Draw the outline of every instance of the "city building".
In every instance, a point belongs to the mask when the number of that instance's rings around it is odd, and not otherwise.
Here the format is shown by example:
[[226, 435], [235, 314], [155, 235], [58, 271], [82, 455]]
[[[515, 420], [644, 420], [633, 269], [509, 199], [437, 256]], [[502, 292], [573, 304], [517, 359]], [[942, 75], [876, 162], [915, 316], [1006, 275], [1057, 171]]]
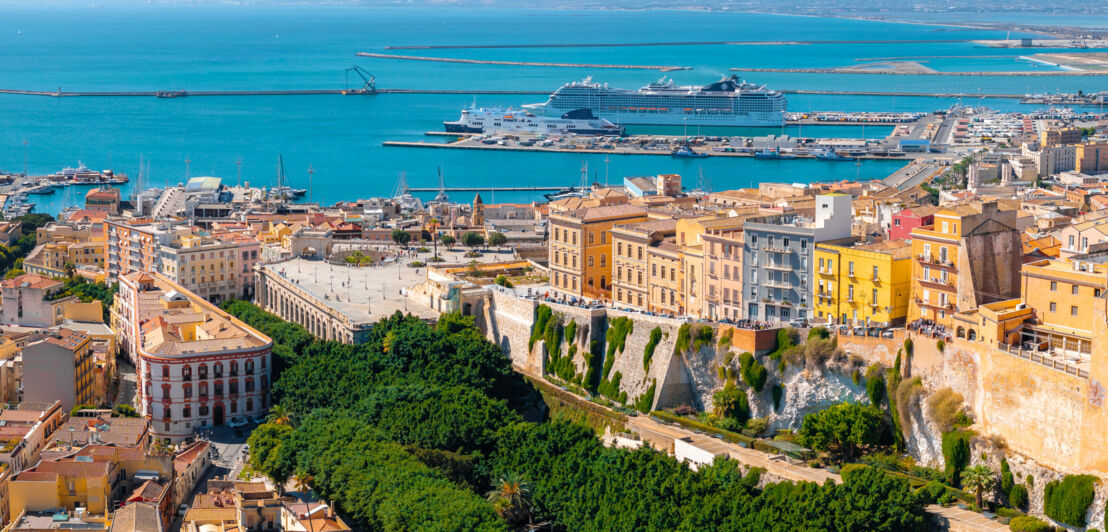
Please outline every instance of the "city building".
[[744, 223], [743, 288], [742, 294], [746, 312], [743, 317], [756, 320], [788, 322], [794, 320], [804, 321], [811, 319], [814, 273], [812, 262], [815, 243], [851, 237], [851, 196], [843, 194], [816, 195], [814, 217], [810, 219], [795, 213], [780, 214], [750, 218]]
[[1085, 174], [1098, 174], [1108, 172], [1108, 143], [1102, 142], [1089, 142], [1075, 145], [1075, 170]]
[[705, 317], [714, 320], [728, 319], [733, 321], [740, 319], [743, 314], [742, 289], [743, 231], [740, 227], [711, 229], [702, 235], [705, 250], [705, 296], [706, 304]]
[[294, 497], [282, 496], [259, 482], [242, 482], [213, 479], [209, 481], [207, 493], [197, 494], [183, 518], [181, 530], [185, 532], [199, 532], [241, 530], [271, 530], [333, 532], [351, 530], [329, 505], [315, 500], [301, 500]]
[[162, 515], [157, 506], [151, 503], [138, 502], [128, 504], [117, 510], [112, 518], [110, 532], [163, 532], [165, 529]]
[[[256, 267], [256, 304], [263, 309], [291, 322], [299, 324], [311, 333], [322, 339], [354, 344], [365, 342], [374, 321], [370, 315], [376, 290], [370, 291], [367, 277], [369, 273], [364, 269], [359, 272], [363, 277], [357, 301], [352, 296], [353, 286], [347, 287], [342, 286], [349, 274], [337, 280], [333, 268], [327, 262], [294, 259], [294, 262], [280, 262]], [[310, 272], [299, 278], [290, 277], [289, 269], [293, 267]], [[347, 297], [331, 297], [335, 286]], [[319, 274], [322, 270], [326, 280], [318, 284]], [[384, 299], [383, 288], [380, 297]]]
[[982, 304], [1019, 297], [1019, 269], [1022, 262], [1022, 243], [1016, 225], [1017, 211], [999, 209], [995, 201], [976, 204], [965, 204], [945, 208], [935, 213], [933, 225], [915, 228], [911, 231], [913, 264], [912, 279], [912, 299], [909, 307], [908, 320], [925, 319], [950, 328], [955, 313], [973, 310]]
[[96, 515], [104, 515], [111, 510], [113, 481], [117, 476], [116, 465], [110, 462], [82, 461], [42, 461], [33, 467], [15, 475], [9, 483], [9, 495], [10, 515], [17, 515], [24, 512], [41, 512], [62, 509], [71, 512], [78, 508], [84, 508], [86, 512]]
[[104, 246], [102, 242], [59, 241], [40, 244], [34, 248], [24, 259], [23, 270], [28, 273], [34, 273], [51, 277], [67, 277], [69, 267], [80, 268], [87, 268], [99, 271], [104, 268]]
[[253, 417], [268, 411], [271, 343], [269, 338], [200, 297], [158, 273], [134, 272], [120, 277], [119, 291], [112, 309], [112, 327], [120, 337], [120, 344], [135, 365], [138, 378], [138, 396], [141, 414], [152, 420], [151, 432], [154, 437], [178, 441], [191, 437], [196, 428], [222, 425], [231, 417]]
[[65, 286], [64, 282], [33, 273], [27, 273], [0, 282], [0, 319], [3, 323], [28, 327], [49, 327], [61, 323], [68, 318], [85, 322], [89, 317], [102, 315], [101, 305], [99, 301], [84, 303], [75, 296], [64, 296]]
[[121, 198], [120, 189], [112, 187], [102, 187], [89, 190], [86, 194], [85, 199], [85, 209], [94, 211], [98, 211], [113, 215], [118, 215], [120, 211]]
[[1039, 142], [1043, 147], [1053, 147], [1061, 145], [1070, 145], [1080, 143], [1083, 137], [1083, 132], [1080, 128], [1072, 127], [1065, 127], [1063, 128], [1051, 128], [1040, 131]]
[[5, 464], [16, 472], [20, 471], [38, 461], [44, 448], [52, 435], [58, 430], [68, 412], [62, 408], [60, 400], [47, 403], [19, 403], [0, 410], [0, 441], [6, 442], [0, 449], [0, 464]]
[[612, 227], [610, 231], [613, 249], [612, 258], [613, 273], [612, 280], [612, 298], [616, 305], [645, 310], [651, 307], [649, 252], [650, 248], [659, 244], [666, 238], [672, 238], [676, 233], [677, 220], [671, 219], [661, 219], [631, 223]]
[[892, 221], [888, 231], [888, 240], [902, 240], [911, 238], [911, 230], [917, 227], [932, 225], [934, 213], [940, 208], [932, 205], [922, 205], [918, 206], [907, 207], [892, 216]]
[[90, 336], [65, 328], [33, 335], [22, 351], [22, 378], [23, 400], [30, 402], [47, 402], [60, 399], [64, 410], [68, 411], [78, 405], [96, 405], [108, 399], [94, 396], [93, 359]]
[[205, 440], [199, 440], [190, 444], [176, 453], [173, 460], [174, 472], [174, 495], [173, 499], [175, 507], [181, 504], [186, 504], [192, 492], [211, 466], [211, 460], [212, 442]]
[[180, 285], [212, 302], [252, 297], [254, 287], [252, 266], [260, 260], [261, 246], [258, 240], [239, 233], [227, 231], [211, 233], [188, 226], [166, 222], [154, 223], [146, 219], [130, 223], [106, 221], [105, 267], [110, 278], [138, 271], [158, 272]]
[[552, 289], [566, 295], [590, 298], [601, 298], [610, 297], [610, 281], [612, 277], [612, 241], [610, 234], [612, 227], [647, 220], [647, 212], [644, 208], [628, 205], [612, 205], [601, 207], [589, 207], [562, 213], [552, 213], [549, 219], [551, 231], [549, 263]]
[[815, 247], [816, 285], [815, 318], [826, 323], [833, 323], [884, 327], [902, 325], [906, 320], [910, 296], [912, 264], [910, 243], [901, 239], [868, 244], [843, 244], [817, 243]]

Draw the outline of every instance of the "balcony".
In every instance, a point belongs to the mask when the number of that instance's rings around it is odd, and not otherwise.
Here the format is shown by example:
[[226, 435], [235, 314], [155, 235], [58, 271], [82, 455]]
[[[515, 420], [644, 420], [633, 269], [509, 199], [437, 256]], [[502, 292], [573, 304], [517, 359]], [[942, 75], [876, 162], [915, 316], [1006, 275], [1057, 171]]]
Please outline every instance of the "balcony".
[[931, 266], [937, 266], [947, 268], [954, 268], [954, 264], [949, 260], [924, 254], [920, 254], [915, 257], [920, 263]]
[[954, 291], [954, 281], [951, 279], [943, 280], [939, 278], [932, 278], [930, 279], [922, 278], [915, 279], [922, 285], [938, 288], [947, 291]]
[[771, 253], [780, 253], [782, 254], [793, 253], [793, 250], [787, 248], [771, 247], [765, 247], [764, 250]]
[[785, 289], [792, 289], [793, 285], [788, 281], [772, 280], [766, 280], [763, 284], [763, 286], [767, 287]]
[[793, 269], [792, 264], [787, 264], [769, 263], [763, 267], [768, 270], [783, 271], [792, 271]]
[[825, 299], [829, 302], [834, 299], [834, 295], [830, 292], [817, 292], [816, 297], [820, 299]]
[[914, 302], [918, 305], [939, 310], [954, 310], [954, 305], [951, 303], [934, 303], [927, 301], [925, 301], [917, 297], [918, 298], [914, 298]]

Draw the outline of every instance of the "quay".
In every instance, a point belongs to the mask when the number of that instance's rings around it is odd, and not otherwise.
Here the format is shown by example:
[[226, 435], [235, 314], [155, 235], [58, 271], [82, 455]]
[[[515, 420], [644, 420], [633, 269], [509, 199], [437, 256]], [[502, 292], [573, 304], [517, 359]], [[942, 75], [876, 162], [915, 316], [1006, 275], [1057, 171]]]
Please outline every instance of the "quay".
[[539, 186], [517, 187], [478, 186], [476, 187], [407, 187], [403, 191], [416, 193], [421, 192], [438, 192], [443, 191], [448, 192], [479, 192], [483, 191], [500, 192], [554, 192], [566, 190], [566, 186]]
[[594, 64], [570, 63], [554, 63], [469, 59], [385, 54], [365, 52], [357, 52], [356, 56], [384, 59], [474, 64], [549, 67], [587, 68], [622, 69], [647, 70], [657, 70], [663, 72], [667, 72], [683, 70], [691, 70], [691, 67], [683, 66], [649, 65]]
[[694, 41], [660, 42], [604, 43], [556, 43], [534, 44], [500, 44], [478, 45], [403, 45], [385, 46], [386, 50], [427, 50], [482, 49], [535, 48], [567, 48], [590, 47], [639, 47], [662, 46], [693, 46], [716, 45], [809, 45], [832, 44], [912, 44], [935, 43], [953, 43], [976, 42], [971, 39], [950, 39], [948, 40], [798, 40], [776, 41]]
[[[644, 148], [623, 146], [607, 148], [600, 145], [590, 145], [583, 139], [580, 144], [561, 144], [556, 146], [493, 144], [487, 144], [464, 138], [454, 142], [442, 143], [411, 141], [384, 141], [381, 145], [388, 147], [501, 151], [558, 153], [565, 154], [586, 154], [674, 156], [671, 148]], [[743, 152], [737, 151], [728, 152], [709, 149], [694, 150], [699, 157], [757, 158], [755, 152]], [[868, 154], [856, 156], [856, 159], [869, 160], [898, 160], [907, 161], [917, 157], [925, 157], [930, 154], [907, 154], [894, 156]], [[818, 160], [814, 154], [797, 154], [779, 160], [800, 159]], [[438, 191], [437, 187], [426, 191]]]
[[901, 75], [956, 76], [997, 76], [1001, 77], [1044, 76], [1108, 76], [1108, 70], [1102, 71], [1073, 71], [1069, 70], [1055, 71], [962, 71], [952, 72], [915, 70], [911, 71], [904, 71], [897, 69], [881, 69], [865, 70], [853, 68], [730, 68], [731, 71], [742, 72], [798, 73], [837, 74], [859, 74], [882, 75], [890, 74]]

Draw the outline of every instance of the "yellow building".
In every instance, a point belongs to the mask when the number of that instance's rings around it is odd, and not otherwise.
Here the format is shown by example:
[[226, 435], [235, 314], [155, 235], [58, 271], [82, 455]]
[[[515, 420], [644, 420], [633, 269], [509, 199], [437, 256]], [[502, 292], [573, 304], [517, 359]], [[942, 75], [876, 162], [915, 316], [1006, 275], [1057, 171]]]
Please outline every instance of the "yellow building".
[[1075, 166], [1076, 170], [1082, 173], [1093, 175], [1108, 172], [1108, 143], [1100, 142], [1089, 142], [1075, 145]]
[[550, 219], [549, 262], [551, 273], [551, 285], [554, 290], [567, 295], [591, 298], [611, 298], [610, 284], [612, 277], [612, 259], [613, 245], [610, 231], [615, 226], [647, 220], [646, 209], [628, 205], [613, 205], [609, 206], [585, 208], [565, 213], [551, 214]]
[[24, 512], [39, 512], [63, 508], [71, 512], [78, 506], [86, 508], [89, 514], [103, 515], [110, 508], [112, 481], [116, 474], [116, 466], [110, 462], [77, 462], [43, 461], [34, 467], [17, 474], [9, 483], [9, 514], [14, 516]]
[[908, 315], [908, 321], [928, 320], [947, 329], [946, 333], [951, 334], [955, 313], [971, 311], [984, 304], [1019, 297], [1022, 244], [1016, 225], [1017, 212], [1013, 210], [999, 210], [996, 201], [977, 204], [963, 204], [936, 211], [932, 225], [913, 228], [911, 232], [912, 244], [912, 287]]
[[1027, 307], [1033, 309], [1033, 322], [1025, 324], [1021, 340], [1039, 347], [1061, 349], [1074, 353], [1080, 358], [1088, 359], [1092, 351], [1093, 330], [1096, 326], [1093, 313], [1097, 306], [1103, 306], [1102, 294], [1108, 287], [1108, 265], [1078, 261], [1041, 260], [1022, 265], [1023, 300]]
[[612, 257], [613, 267], [612, 295], [615, 305], [645, 310], [649, 307], [649, 298], [650, 272], [648, 262], [648, 249], [667, 238], [672, 238], [676, 231], [677, 220], [669, 219], [644, 221], [613, 227], [610, 234], [613, 242], [613, 253]]
[[816, 273], [815, 317], [829, 323], [889, 326], [903, 324], [907, 317], [910, 292], [912, 267], [910, 242], [897, 240], [870, 244], [852, 245], [816, 244], [814, 254]]

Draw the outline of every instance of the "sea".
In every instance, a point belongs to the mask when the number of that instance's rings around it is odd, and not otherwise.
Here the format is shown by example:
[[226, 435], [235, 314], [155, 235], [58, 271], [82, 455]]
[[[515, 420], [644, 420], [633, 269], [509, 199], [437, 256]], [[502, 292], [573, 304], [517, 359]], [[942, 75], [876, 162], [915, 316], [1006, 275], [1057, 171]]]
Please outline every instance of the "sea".
[[[942, 42], [951, 40], [1020, 38], [1033, 35], [952, 26], [781, 15], [687, 11], [591, 11], [442, 7], [237, 6], [219, 5], [38, 6], [31, 4], [0, 5], [0, 88], [54, 91], [335, 89], [361, 86], [361, 79], [347, 70], [355, 64], [374, 74], [378, 88], [546, 91], [588, 76], [616, 87], [637, 88], [666, 75], [685, 85], [716, 81], [733, 67], [778, 68], [835, 67], [906, 56], [941, 71], [1052, 70], [1057, 68], [1020, 59], [1027, 50], [984, 48], [971, 42]], [[175, 185], [195, 176], [217, 176], [229, 185], [273, 186], [280, 156], [289, 185], [310, 190], [310, 200], [325, 203], [393, 195], [402, 173], [411, 187], [437, 187], [440, 171], [447, 186], [572, 186], [582, 181], [620, 183], [625, 176], [681, 173], [687, 188], [731, 189], [766, 182], [802, 183], [841, 179], [885, 177], [903, 164], [895, 161], [831, 162], [809, 160], [675, 159], [668, 156], [595, 155], [382, 147], [386, 140], [429, 140], [423, 132], [439, 130], [466, 105], [518, 105], [545, 101], [544, 95], [424, 95], [418, 94], [186, 97], [166, 100], [150, 97], [49, 97], [0, 94], [0, 171], [48, 174], [79, 163], [132, 176], [122, 192], [131, 194], [141, 159], [150, 165], [143, 187]], [[1103, 88], [1104, 77], [1012, 77], [749, 73], [748, 80], [776, 89], [841, 90], [979, 94], [1095, 91]], [[1007, 110], [1033, 110], [1015, 100], [976, 98], [829, 96], [789, 95], [790, 111], [933, 111], [958, 103]], [[665, 74], [648, 70], [479, 65], [355, 57], [358, 51], [491, 60], [687, 66], [693, 69]], [[859, 136], [860, 127], [831, 125], [702, 131], [706, 134]], [[595, 44], [605, 43], [657, 43], [644, 46], [388, 50], [389, 46], [462, 45]], [[83, 201], [84, 189], [71, 187], [37, 199], [36, 212], [54, 213]], [[483, 198], [488, 203], [544, 200], [540, 193], [500, 193]], [[761, 45], [664, 45], [659, 42], [780, 41]], [[845, 41], [858, 39], [913, 42], [797, 44], [786, 41]], [[884, 137], [890, 129], [866, 126], [865, 137]], [[635, 132], [675, 133], [673, 128], [636, 127]], [[470, 202], [471, 194], [456, 193], [452, 199]]]

